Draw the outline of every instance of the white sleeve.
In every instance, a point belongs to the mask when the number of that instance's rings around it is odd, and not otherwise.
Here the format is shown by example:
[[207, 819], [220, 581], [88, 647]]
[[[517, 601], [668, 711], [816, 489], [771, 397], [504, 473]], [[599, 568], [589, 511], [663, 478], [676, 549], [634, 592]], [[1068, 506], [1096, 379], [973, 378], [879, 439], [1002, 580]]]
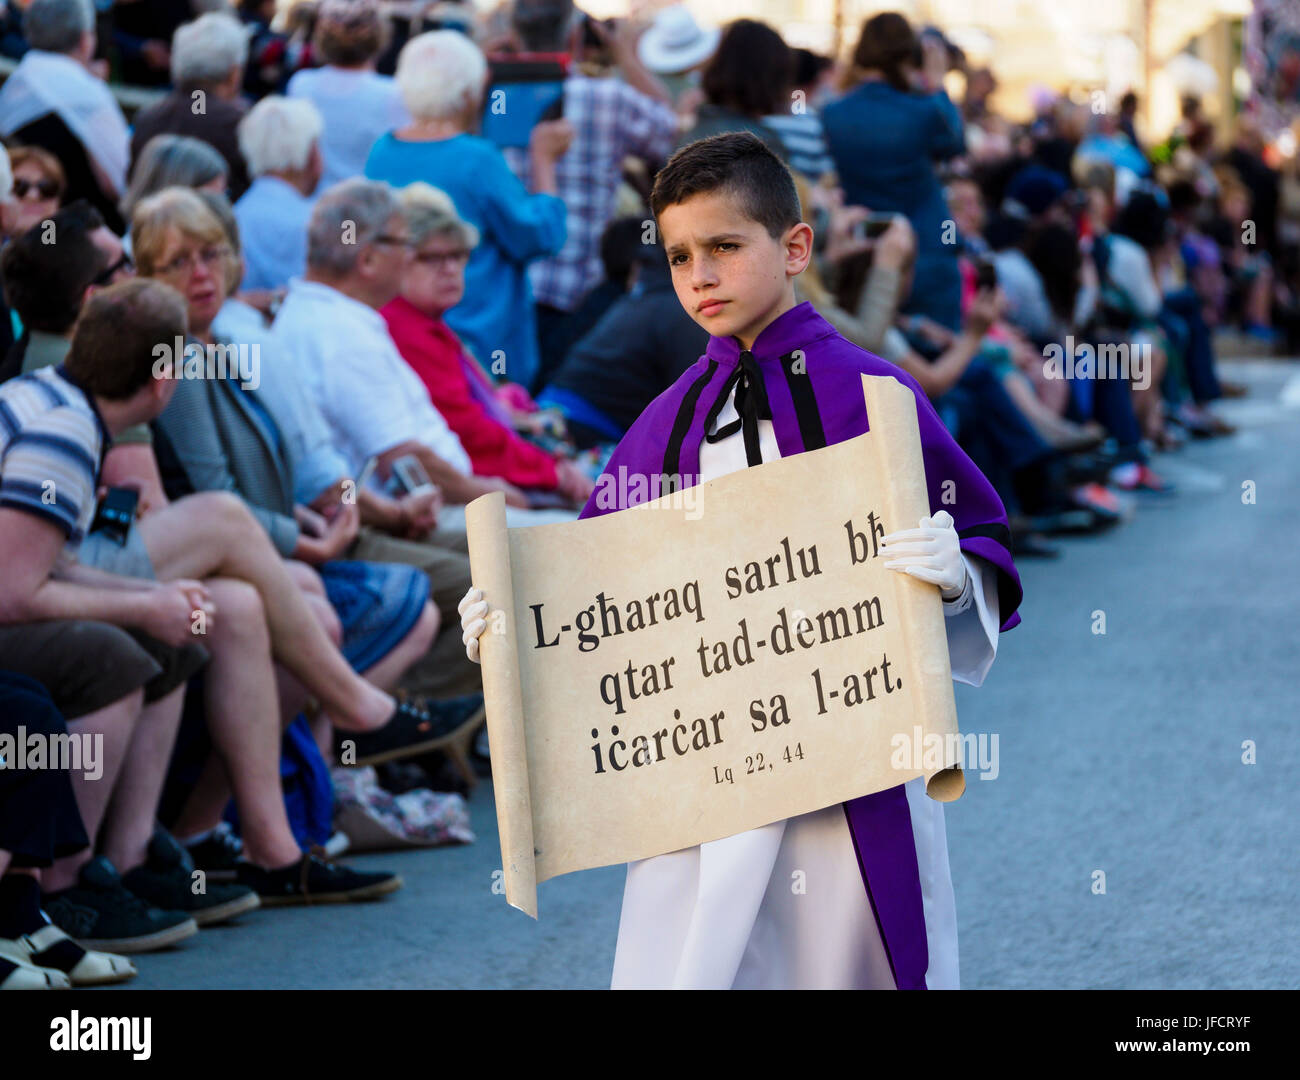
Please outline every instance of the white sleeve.
[[952, 679], [977, 687], [981, 685], [996, 655], [1001, 620], [997, 587], [997, 570], [981, 557], [963, 553], [962, 558], [968, 569], [969, 577], [966, 590], [954, 602], [944, 602]]

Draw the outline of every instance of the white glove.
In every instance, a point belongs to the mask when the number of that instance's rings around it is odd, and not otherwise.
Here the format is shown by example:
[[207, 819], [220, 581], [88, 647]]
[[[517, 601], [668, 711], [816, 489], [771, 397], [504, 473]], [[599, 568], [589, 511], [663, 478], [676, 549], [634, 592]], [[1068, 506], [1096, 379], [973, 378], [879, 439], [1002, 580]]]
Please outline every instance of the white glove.
[[489, 604], [484, 600], [482, 591], [472, 586], [458, 604], [458, 611], [461, 617], [462, 637], [468, 659], [476, 664], [480, 663], [479, 652], [479, 639], [487, 625], [485, 618]]
[[951, 601], [960, 598], [965, 590], [968, 574], [952, 516], [942, 510], [932, 516], [920, 520], [920, 528], [899, 531], [883, 537], [879, 553], [886, 558], [885, 566], [911, 575], [919, 579], [939, 586], [943, 599]]

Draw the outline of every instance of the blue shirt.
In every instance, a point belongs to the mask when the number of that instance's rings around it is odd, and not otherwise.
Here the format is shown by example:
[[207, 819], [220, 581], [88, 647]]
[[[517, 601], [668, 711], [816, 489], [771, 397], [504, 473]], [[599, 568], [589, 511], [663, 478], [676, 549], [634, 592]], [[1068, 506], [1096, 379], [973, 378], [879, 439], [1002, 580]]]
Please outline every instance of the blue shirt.
[[493, 375], [529, 386], [540, 366], [532, 292], [526, 270], [529, 261], [560, 252], [567, 234], [565, 202], [550, 194], [530, 194], [509, 167], [499, 149], [484, 139], [465, 134], [438, 141], [410, 142], [397, 139], [390, 132], [376, 143], [365, 166], [366, 177], [386, 181], [398, 189], [421, 179], [448, 193], [461, 218], [478, 228], [481, 237], [465, 270], [465, 298], [445, 315], [446, 322]]
[[291, 278], [301, 276], [305, 273], [308, 228], [313, 202], [291, 185], [275, 176], [258, 176], [233, 207], [238, 224], [246, 271], [241, 287], [244, 291], [286, 288]]
[[945, 92], [926, 94], [903, 92], [879, 81], [867, 81], [821, 110], [823, 129], [848, 205], [863, 206], [874, 212], [904, 213], [916, 232], [918, 251], [914, 283], [904, 310], [929, 316], [956, 330], [960, 322], [960, 281], [954, 243], [945, 244], [944, 222], [950, 218], [934, 162], [952, 157], [965, 149], [961, 117]]

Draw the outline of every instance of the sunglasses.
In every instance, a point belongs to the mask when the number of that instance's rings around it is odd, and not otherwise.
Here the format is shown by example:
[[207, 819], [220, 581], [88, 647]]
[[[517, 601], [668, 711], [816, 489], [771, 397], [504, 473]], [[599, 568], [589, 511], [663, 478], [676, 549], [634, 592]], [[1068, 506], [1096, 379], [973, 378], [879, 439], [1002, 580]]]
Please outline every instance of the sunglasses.
[[16, 178], [13, 183], [13, 194], [20, 199], [26, 199], [30, 193], [34, 192], [42, 199], [49, 199], [61, 195], [60, 185], [55, 181], [47, 179], [38, 181], [31, 181], [24, 178]]

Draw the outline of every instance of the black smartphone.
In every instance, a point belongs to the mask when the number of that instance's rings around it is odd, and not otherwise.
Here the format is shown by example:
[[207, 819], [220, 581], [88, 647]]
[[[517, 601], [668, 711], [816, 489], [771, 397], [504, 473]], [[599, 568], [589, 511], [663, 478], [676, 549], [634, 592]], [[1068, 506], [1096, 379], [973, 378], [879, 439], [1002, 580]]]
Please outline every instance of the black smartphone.
[[893, 213], [870, 213], [868, 217], [855, 224], [854, 229], [855, 239], [876, 239], [889, 228], [894, 218]]
[[998, 283], [996, 268], [992, 261], [987, 259], [981, 259], [976, 262], [976, 289], [993, 289], [997, 287]]
[[134, 520], [139, 500], [139, 493], [135, 488], [111, 487], [98, 506], [91, 527], [91, 532], [104, 531], [120, 545], [125, 546], [131, 525]]

